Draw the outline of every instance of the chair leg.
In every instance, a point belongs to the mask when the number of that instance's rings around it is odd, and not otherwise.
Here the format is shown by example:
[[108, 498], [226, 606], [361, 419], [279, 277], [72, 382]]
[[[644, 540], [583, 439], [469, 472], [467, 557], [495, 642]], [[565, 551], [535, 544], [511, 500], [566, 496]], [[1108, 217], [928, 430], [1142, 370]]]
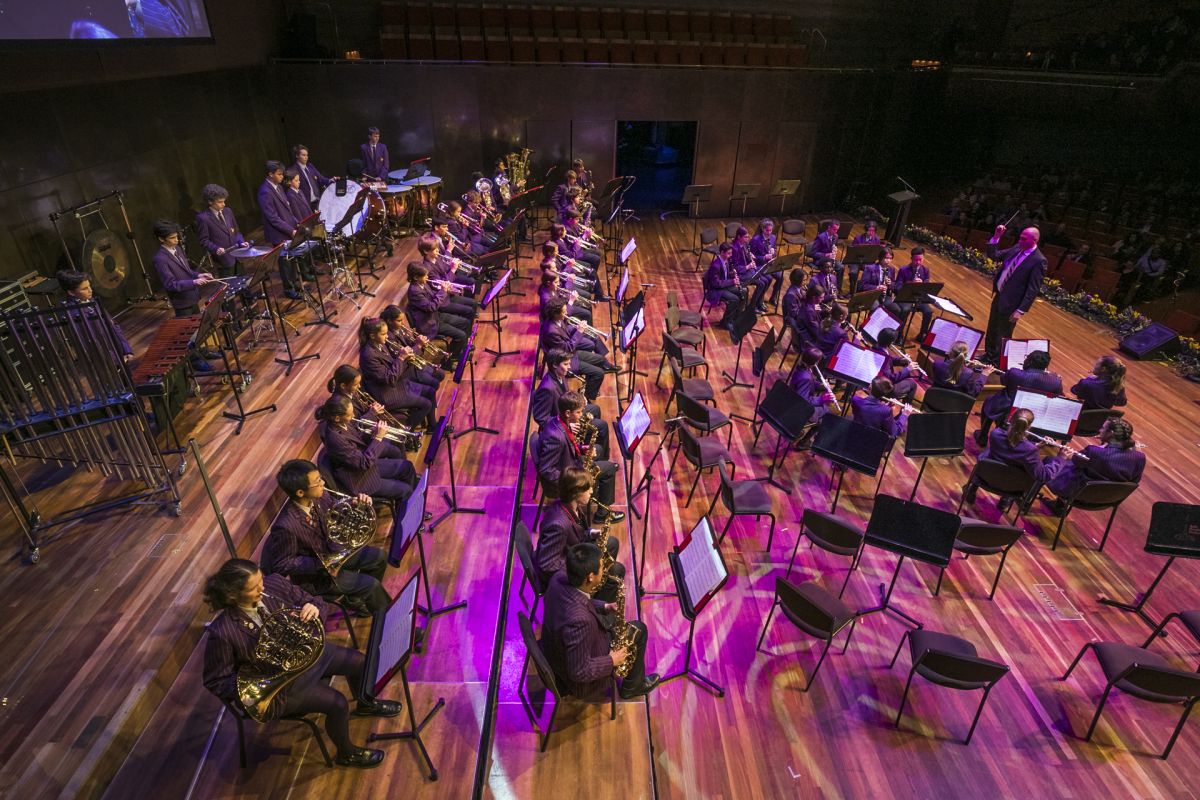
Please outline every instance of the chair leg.
[[661, 375], [667, 356], [665, 348], [660, 359], [660, 363], [656, 375], [656, 386], [660, 385], [659, 383]]
[[343, 607], [344, 620], [353, 649], [358, 650], [359, 646], [356, 632], [353, 625], [353, 618]]
[[1190, 713], [1190, 712], [1196, 701], [1193, 700], [1186, 705], [1179, 721], [1161, 757], [1164, 761], [1169, 755]]
[[618, 686], [616, 676], [614, 675], [611, 682], [610, 693], [610, 720], [616, 720], [616, 705]]
[[775, 609], [779, 602], [777, 594], [770, 609], [758, 641], [756, 645], [756, 652], [761, 652], [761, 646], [770, 624]]
[[1103, 551], [1117, 512], [1118, 506], [1114, 506], [1111, 513], [1099, 546], [1098, 548], [1098, 552], [1103, 552]]
[[682, 448], [682, 444], [677, 444], [674, 454], [672, 456], [669, 467], [667, 479], [669, 480], [673, 474], [674, 467], [678, 458], [680, 452]]
[[945, 568], [943, 567], [939, 569], [939, 574], [937, 582], [935, 589], [933, 593], [934, 597], [939, 596], [940, 590], [944, 576], [945, 572]]
[[1170, 612], [1152, 632], [1149, 637], [1142, 646], [1144, 649], [1149, 647], [1162, 633], [1165, 629], [1168, 623], [1174, 618], [1179, 616], [1179, 612]]
[[805, 686], [801, 691], [807, 692], [813, 684], [829, 650], [832, 644], [832, 635], [826, 642], [818, 661]]
[[916, 669], [915, 662], [910, 670], [894, 724], [895, 728], [899, 728], [904, 708], [905, 708], [907, 698]]
[[537, 612], [540, 602], [542, 598], [542, 595], [536, 593], [535, 589], [535, 599], [530, 610], [530, 619], [532, 620], [536, 618]]
[[787, 570], [786, 577], [790, 578], [794, 566], [794, 562], [797, 554], [800, 542], [804, 539], [804, 528], [802, 524], [800, 531], [797, 534], [797, 538], [795, 544]]
[[1084, 740], [1089, 742], [1097, 725], [1114, 683], [1110, 682], [1106, 685], [1104, 693], [1101, 698]]
[[731, 447], [733, 427], [732, 423], [729, 423], [728, 427], [727, 442], [727, 449]]
[[1008, 547], [1002, 551], [1000, 562], [989, 593], [988, 599], [993, 601], [1007, 556], [1012, 547]]
[[852, 561], [852, 564], [848, 570], [838, 594], [839, 599], [843, 596], [848, 584], [850, 578], [853, 573], [855, 565], [857, 562], [857, 555]]
[[856, 627], [858, 617], [856, 616], [851, 622], [841, 653], [845, 654], [847, 651], [852, 638], [853, 633]]
[[969, 745], [987, 700], [993, 684], [985, 687], [983, 696], [979, 705], [964, 743], [965, 745]]
[[706, 516], [711, 517], [712, 515], [720, 495], [720, 492], [714, 493], [714, 494], [714, 495], [706, 514]]
[[731, 525], [735, 515], [731, 513], [726, 523], [717, 539], [717, 543], [720, 544], [724, 539]]
[[331, 769], [334, 765], [333, 761], [329, 753], [320, 730], [314, 721], [304, 716], [300, 721], [306, 724], [311, 730], [314, 738], [321, 752], [327, 767]]
[[1090, 648], [1094, 648], [1094, 643], [1090, 642], [1083, 646], [1073, 661], [1064, 675], [1059, 680], [1066, 680], [1070, 675], [1085, 653]]
[[768, 553], [771, 551], [772, 547], [776, 524], [776, 519], [774, 513], [767, 515], [771, 518], [771, 523], [769, 531], [768, 540], [766, 549]]
[[900, 641], [896, 651], [893, 657], [889, 663], [889, 670], [893, 667], [896, 662], [901, 651], [910, 634], [910, 630], [905, 630]]
[[1060, 518], [1052, 544], [1052, 551], [1055, 550], [1059, 541], [1066, 518], [1070, 511], [1070, 507], [1069, 505]]
[[698, 466], [696, 470], [696, 475], [688, 495], [685, 505], [690, 507], [694, 493], [699, 481], [701, 473], [701, 470]]
[[559, 704], [556, 702], [549, 719], [547, 722], [545, 731], [541, 739], [540, 752], [545, 752], [550, 737], [553, 731], [554, 720], [558, 710]]

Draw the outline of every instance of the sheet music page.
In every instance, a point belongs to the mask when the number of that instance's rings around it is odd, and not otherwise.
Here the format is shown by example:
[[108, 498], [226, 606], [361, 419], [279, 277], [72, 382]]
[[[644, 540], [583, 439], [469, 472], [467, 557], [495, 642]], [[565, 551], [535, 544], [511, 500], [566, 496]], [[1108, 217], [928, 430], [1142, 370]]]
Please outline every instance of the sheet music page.
[[868, 319], [862, 328], [863, 333], [873, 341], [877, 341], [880, 332], [888, 328], [899, 328], [899, 322], [885, 309], [880, 307], [873, 310]]
[[684, 579], [689, 604], [693, 606], [717, 587], [726, 576], [726, 572], [713, 540], [712, 530], [706, 518], [702, 518], [693, 531], [688, 546], [678, 553], [679, 562]]
[[1037, 339], [1033, 340], [1010, 340], [1006, 340], [1004, 355], [1007, 359], [1006, 368], [1024, 368], [1025, 360], [1030, 352], [1041, 351], [1049, 352], [1049, 341]]
[[1033, 427], [1058, 434], [1069, 435], [1073, 424], [1077, 420], [1082, 407], [1082, 403], [1065, 397], [1048, 398], [1045, 409], [1040, 415], [1036, 413]]
[[934, 319], [925, 343], [929, 349], [945, 354], [959, 339], [960, 326], [953, 322], [942, 319]]
[[1044, 427], [1040, 424], [1047, 413], [1048, 404], [1051, 398], [1043, 394], [1018, 389], [1013, 401], [1013, 409], [1026, 409], [1032, 412], [1035, 418], [1033, 427]]
[[942, 310], [961, 316], [966, 316], [963, 309], [952, 300], [935, 295], [929, 295], [929, 300]]
[[400, 596], [388, 611], [383, 632], [379, 644], [379, 655], [374, 683], [378, 684], [379, 679], [394, 667], [409, 649], [412, 639], [413, 609], [417, 600], [418, 580], [412, 579], [404, 588]]
[[966, 343], [968, 348], [968, 357], [973, 357], [977, 351], [984, 337], [983, 333], [972, 328], [964, 326], [959, 326], [958, 340]]
[[835, 354], [831, 369], [840, 375], [851, 378], [862, 383], [868, 384], [881, 372], [885, 359], [884, 355], [864, 348], [860, 348], [849, 342], [843, 342]]

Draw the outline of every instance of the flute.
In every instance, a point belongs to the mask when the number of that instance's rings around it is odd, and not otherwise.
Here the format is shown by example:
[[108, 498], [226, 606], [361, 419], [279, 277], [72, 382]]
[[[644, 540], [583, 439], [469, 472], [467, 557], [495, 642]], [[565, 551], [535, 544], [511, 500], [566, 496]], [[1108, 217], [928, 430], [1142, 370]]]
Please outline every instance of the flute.
[[880, 399], [885, 402], [900, 409], [906, 413], [911, 414], [922, 413], [913, 406], [902, 402], [894, 398], [885, 397]]
[[1089, 461], [1089, 457], [1059, 441], [1027, 431], [1026, 437], [1041, 445], [1046, 445], [1056, 447], [1063, 454], [1069, 457], [1078, 455], [1082, 460]]
[[834, 391], [826, 378], [815, 364], [813, 368], [825, 391], [832, 397], [832, 404], [836, 412], [840, 413], [841, 409], [840, 405], [836, 399]]
[[966, 359], [964, 363], [968, 366], [980, 369], [986, 374], [990, 374], [994, 372], [1003, 373], [1007, 371], [995, 366], [973, 359]]
[[898, 348], [894, 345], [889, 345], [889, 350], [895, 354], [905, 359], [909, 367], [917, 372], [918, 375], [924, 378], [928, 378], [927, 373], [911, 358], [903, 351]]

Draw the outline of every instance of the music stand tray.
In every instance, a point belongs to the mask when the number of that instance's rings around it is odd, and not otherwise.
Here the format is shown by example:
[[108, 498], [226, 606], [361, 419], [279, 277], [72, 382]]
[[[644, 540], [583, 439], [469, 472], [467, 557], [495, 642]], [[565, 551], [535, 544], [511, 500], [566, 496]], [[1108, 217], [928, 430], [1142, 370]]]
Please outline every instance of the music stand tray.
[[813, 453], [824, 457], [844, 468], [837, 476], [837, 487], [831, 506], [831, 513], [835, 512], [840, 496], [846, 468], [874, 477], [893, 439], [884, 431], [861, 424], [849, 418], [826, 413], [817, 424], [817, 431], [811, 449]]
[[746, 184], [737, 184], [734, 186], [730, 202], [741, 200], [742, 204], [741, 217], [744, 217], [748, 199], [756, 199], [759, 195], [761, 184], [755, 183], [748, 183]]
[[933, 457], [952, 457], [960, 455], [964, 452], [966, 430], [970, 412], [934, 413], [912, 413], [908, 418], [904, 452], [907, 458], [921, 458], [921, 466], [909, 497], [910, 502], [914, 499], [929, 459]]
[[1160, 501], [1153, 504], [1151, 520], [1144, 549], [1147, 553], [1169, 556], [1167, 560], [1145, 592], [1138, 595], [1135, 602], [1122, 602], [1101, 595], [1097, 600], [1102, 604], [1135, 613], [1152, 628], [1158, 629], [1161, 623], [1153, 619], [1144, 609], [1151, 596], [1173, 563], [1176, 558], [1200, 559], [1200, 506]]
[[784, 208], [787, 197], [797, 193], [802, 183], [801, 179], [781, 179], [776, 181], [768, 196], [779, 196], [781, 200], [779, 213], [781, 217], [784, 213]]
[[875, 262], [880, 259], [886, 250], [886, 246], [871, 244], [863, 244], [859, 245], [849, 245], [845, 255], [842, 260], [843, 264], [848, 265], [863, 265]]
[[912, 303], [927, 302], [927, 296], [939, 294], [944, 287], [944, 283], [926, 282], [910, 282], [904, 284], [896, 291], [895, 302], [900, 303]]

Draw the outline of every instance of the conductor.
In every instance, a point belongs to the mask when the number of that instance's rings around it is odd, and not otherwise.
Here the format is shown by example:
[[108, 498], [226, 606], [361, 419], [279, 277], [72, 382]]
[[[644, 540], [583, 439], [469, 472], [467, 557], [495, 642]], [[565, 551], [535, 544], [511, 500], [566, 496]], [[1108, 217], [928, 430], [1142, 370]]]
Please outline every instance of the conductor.
[[1015, 246], [998, 251], [997, 244], [1007, 228], [999, 224], [987, 246], [987, 257], [1002, 263], [994, 278], [993, 292], [985, 340], [984, 362], [998, 364], [1003, 339], [1012, 337], [1017, 322], [1029, 309], [1040, 291], [1047, 260], [1038, 247], [1040, 232], [1035, 226], [1023, 229]]

